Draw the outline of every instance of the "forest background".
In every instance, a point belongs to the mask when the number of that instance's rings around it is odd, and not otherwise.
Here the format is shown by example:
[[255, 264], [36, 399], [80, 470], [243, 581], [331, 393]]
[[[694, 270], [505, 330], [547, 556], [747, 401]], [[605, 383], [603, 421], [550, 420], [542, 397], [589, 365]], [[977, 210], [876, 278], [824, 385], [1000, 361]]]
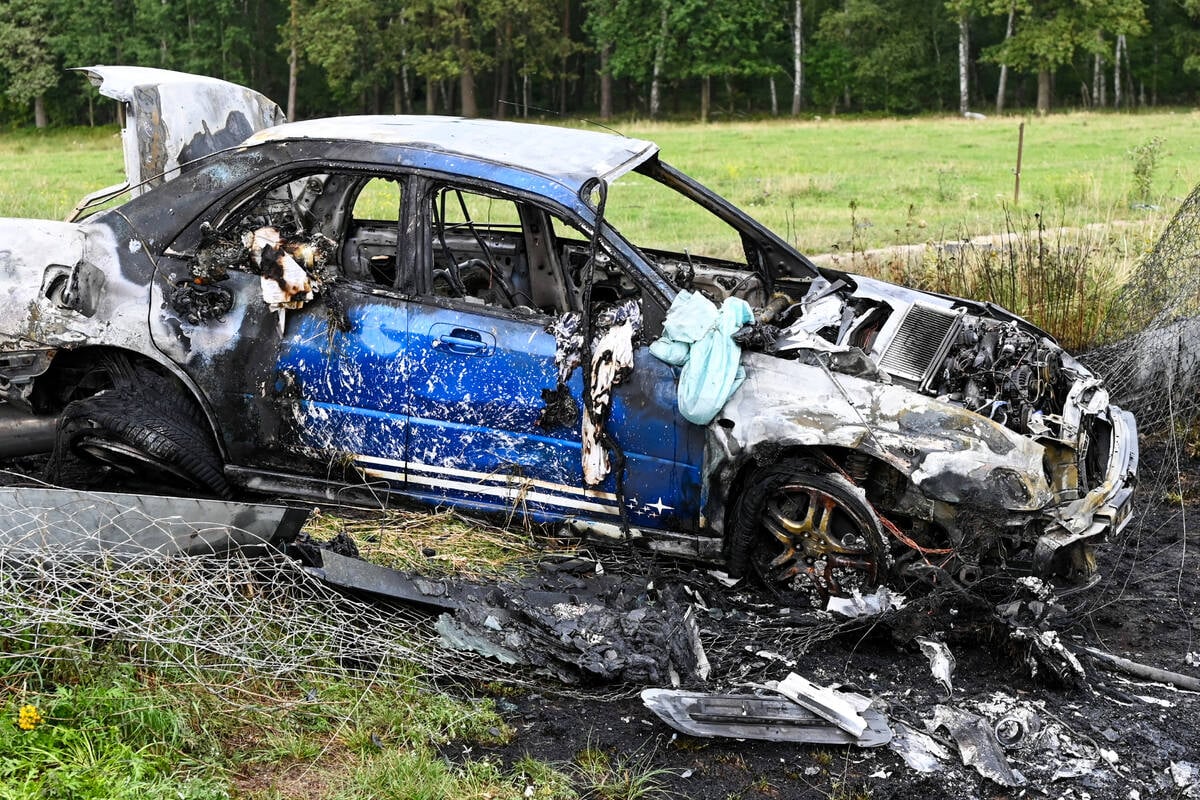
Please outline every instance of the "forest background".
[[135, 64], [206, 74], [251, 86], [284, 104], [290, 119], [353, 113], [443, 113], [514, 118], [558, 116], [715, 119], [848, 113], [999, 112], [1007, 109], [1127, 108], [1197, 103], [1200, 80], [1200, 0], [721, 0], [243, 0], [0, 0], [0, 123], [10, 127], [109, 123], [115, 110], [66, 69], [94, 64]]

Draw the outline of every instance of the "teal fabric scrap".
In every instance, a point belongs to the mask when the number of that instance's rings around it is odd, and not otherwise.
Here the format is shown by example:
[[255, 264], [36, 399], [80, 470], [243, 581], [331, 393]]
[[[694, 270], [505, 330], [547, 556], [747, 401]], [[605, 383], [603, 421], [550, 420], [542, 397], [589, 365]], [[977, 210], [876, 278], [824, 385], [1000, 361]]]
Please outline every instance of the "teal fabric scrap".
[[740, 364], [740, 349], [732, 338], [733, 334], [753, 320], [753, 310], [744, 300], [734, 297], [727, 298], [719, 309], [701, 293], [684, 291], [676, 296], [667, 313], [662, 336], [650, 345], [650, 352], [664, 362], [682, 367], [677, 392], [678, 407], [683, 417], [694, 423], [704, 425], [712, 421], [728, 399], [744, 380], [744, 372]]

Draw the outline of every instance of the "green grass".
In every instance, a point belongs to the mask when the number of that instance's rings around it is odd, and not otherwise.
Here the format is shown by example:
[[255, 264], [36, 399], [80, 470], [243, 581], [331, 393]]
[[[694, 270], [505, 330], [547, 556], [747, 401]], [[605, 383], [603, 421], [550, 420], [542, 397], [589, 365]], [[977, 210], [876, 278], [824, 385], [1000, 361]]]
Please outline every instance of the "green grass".
[[[1012, 206], [1018, 123], [1026, 122], [1020, 208], [1075, 222], [1131, 221], [1137, 224], [1169, 213], [1200, 179], [1200, 111], [1181, 110], [1133, 114], [1070, 113], [1042, 118], [999, 117], [976, 122], [954, 118], [774, 120], [706, 126], [693, 123], [639, 123], [619, 126], [624, 133], [658, 142], [664, 159], [688, 172], [809, 253], [956, 238], [1004, 230], [1006, 209]], [[6, 133], [0, 136], [0, 215], [62, 218], [85, 193], [121, 181], [120, 139], [113, 128]], [[704, 242], [721, 236], [703, 213], [665, 208], [623, 180], [613, 188], [609, 212], [634, 242], [684, 247], [702, 253]], [[1150, 200], [1161, 212], [1130, 207], [1130, 198], [1137, 188], [1130, 151], [1156, 137], [1164, 140], [1150, 186]]]
[[[50, 691], [14, 693], [0, 700], [0, 799], [17, 800], [40, 798], [111, 798], [115, 800], [154, 800], [172, 798], [223, 798], [225, 783], [220, 769], [197, 759], [203, 746], [192, 734], [178, 701], [159, 690], [141, 687], [123, 675], [115, 674], [103, 682], [59, 686]], [[36, 709], [37, 715], [21, 726], [21, 707]]]
[[0, 216], [64, 219], [81, 198], [88, 193], [124, 181], [124, 174], [120, 135], [116, 128], [81, 128], [63, 130], [7, 132], [0, 135]]
[[[664, 160], [690, 173], [809, 254], [870, 248], [1004, 231], [1006, 211], [1013, 206], [1013, 179], [1019, 122], [1026, 122], [1019, 209], [1078, 224], [1114, 221], [1143, 222], [1172, 213], [1200, 178], [1200, 111], [1178, 111], [1141, 114], [1072, 113], [1041, 118], [1000, 117], [977, 121], [940, 117], [910, 119], [775, 121], [703, 126], [696, 124], [641, 124], [622, 127], [622, 133], [658, 142]], [[1150, 198], [1160, 212], [1129, 207], [1136, 186], [1130, 150], [1157, 136], [1164, 141], [1152, 179]], [[635, 241], [658, 235], [665, 244], [684, 245], [694, 238], [697, 225], [684, 219], [663, 220], [643, 207], [635, 226], [622, 229]], [[620, 214], [621, 180], [610, 195], [612, 214]]]
[[[315, 675], [308, 689], [296, 678], [284, 681], [234, 676], [216, 669], [210, 682], [174, 681], [171, 669], [139, 670], [118, 666], [97, 670], [81, 662], [74, 676], [66, 664], [57, 675], [64, 683], [46, 683], [35, 661], [11, 657], [0, 662], [0, 800], [67, 798], [74, 800], [203, 800], [228, 797], [232, 791], [247, 798], [290, 797], [375, 797], [375, 785], [474, 787], [471, 791], [451, 791], [442, 797], [484, 796], [479, 787], [507, 788], [493, 796], [509, 796], [531, 767], [505, 774], [491, 764], [466, 758], [462, 766], [451, 766], [434, 749], [450, 742], [498, 742], [511, 735], [490, 701], [465, 701], [429, 688], [414, 667], [411, 679], [382, 683], [347, 673], [341, 680]], [[304, 772], [321, 790], [296, 793], [282, 774]], [[21, 727], [21, 708], [35, 708], [40, 716]], [[550, 766], [540, 766], [546, 777], [554, 773]], [[413, 789], [394, 796], [420, 796]]]

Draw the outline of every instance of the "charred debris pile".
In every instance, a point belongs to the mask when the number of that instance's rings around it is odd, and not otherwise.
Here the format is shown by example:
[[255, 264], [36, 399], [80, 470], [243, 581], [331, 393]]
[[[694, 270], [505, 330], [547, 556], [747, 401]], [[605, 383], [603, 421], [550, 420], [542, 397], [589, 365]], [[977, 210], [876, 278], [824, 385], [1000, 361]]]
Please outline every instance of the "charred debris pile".
[[[580, 697], [640, 696], [663, 728], [691, 736], [861, 747], [889, 771], [905, 770], [967, 785], [1037, 786], [1102, 795], [1133, 786], [1145, 796], [1196, 791], [1195, 735], [1170, 727], [1169, 716], [1196, 709], [1200, 660], [1151, 667], [1107, 653], [1080, 638], [1080, 615], [1092, 610], [1085, 590], [1066, 597], [1036, 578], [986, 583], [975, 588], [900, 596], [885, 589], [827, 598], [820, 608], [786, 604], [750, 581], [666, 561], [624, 547], [543, 554], [507, 577], [472, 578], [384, 567], [361, 558], [355, 540], [344, 533], [321, 542], [304, 531], [307, 512], [266, 505], [38, 488], [0, 489], [0, 602], [4, 603], [4, 652], [45, 651], [46, 658], [76, 658], [125, 647], [127, 657], [271, 675], [278, 679], [348, 668], [371, 670], [385, 678], [414, 662], [444, 678], [507, 682]], [[1128, 709], [1138, 709], [1135, 728], [1124, 731], [1116, 720]], [[1159, 749], [1149, 760], [1128, 747], [1144, 740]], [[74, 631], [68, 642], [49, 631]]]

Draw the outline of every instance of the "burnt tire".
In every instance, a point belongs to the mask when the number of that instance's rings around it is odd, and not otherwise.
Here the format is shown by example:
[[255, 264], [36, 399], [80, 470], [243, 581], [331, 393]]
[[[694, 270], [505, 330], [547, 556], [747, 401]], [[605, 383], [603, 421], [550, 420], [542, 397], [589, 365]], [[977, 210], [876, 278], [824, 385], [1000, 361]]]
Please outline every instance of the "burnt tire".
[[750, 475], [734, 508], [730, 526], [728, 568], [732, 575], [756, 574], [771, 591], [780, 595], [804, 596], [822, 603], [831, 596], [845, 596], [855, 589], [864, 591], [887, 583], [889, 558], [880, 520], [860, 489], [839, 473], [823, 469], [816, 462], [805, 459], [790, 459], [760, 468]]
[[68, 404], [59, 423], [56, 458], [60, 471], [70, 458], [94, 465], [98, 464], [144, 481], [200, 491], [222, 497], [230, 497], [230, 489], [223, 475], [221, 458], [198, 408], [182, 391], [163, 377], [143, 370], [136, 370], [131, 380], [122, 380], [112, 387]]

